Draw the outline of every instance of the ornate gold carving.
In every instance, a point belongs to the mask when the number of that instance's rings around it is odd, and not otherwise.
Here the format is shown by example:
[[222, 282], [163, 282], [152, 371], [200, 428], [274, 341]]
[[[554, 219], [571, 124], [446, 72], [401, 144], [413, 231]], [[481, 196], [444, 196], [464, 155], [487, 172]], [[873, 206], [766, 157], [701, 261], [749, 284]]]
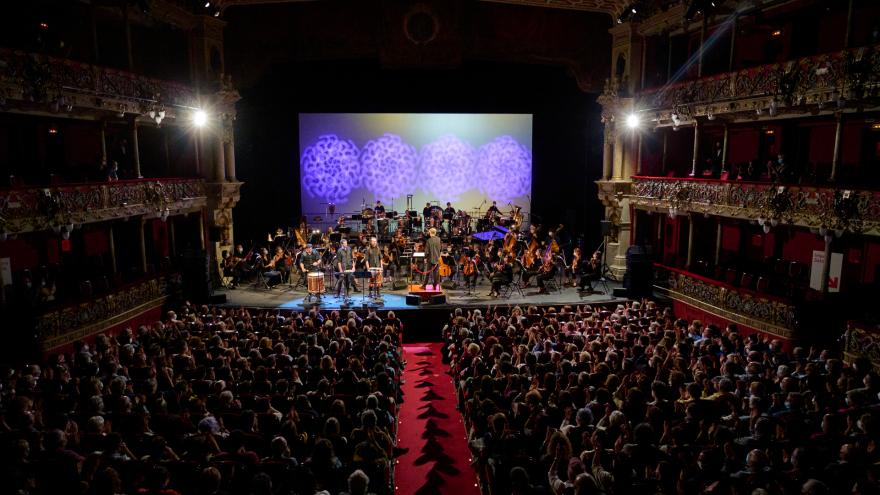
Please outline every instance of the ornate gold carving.
[[96, 184], [68, 185], [57, 187], [0, 190], [0, 229], [7, 233], [16, 233], [42, 230], [63, 225], [89, 223], [140, 215], [152, 217], [195, 211], [205, 206], [207, 199], [203, 179], [165, 179], [161, 180], [138, 180]]
[[880, 192], [872, 191], [843, 190], [799, 185], [779, 186], [767, 183], [745, 183], [697, 179], [655, 178], [633, 177], [632, 202], [636, 207], [671, 211], [675, 213], [699, 213], [746, 219], [764, 219], [812, 228], [823, 228], [875, 235], [880, 235]]

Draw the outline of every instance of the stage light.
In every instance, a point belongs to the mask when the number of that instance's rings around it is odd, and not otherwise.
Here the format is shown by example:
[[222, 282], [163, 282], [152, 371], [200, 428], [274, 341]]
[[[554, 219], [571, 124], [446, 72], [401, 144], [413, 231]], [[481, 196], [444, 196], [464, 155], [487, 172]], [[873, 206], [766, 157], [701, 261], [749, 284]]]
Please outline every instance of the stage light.
[[634, 6], [631, 10], [632, 13], [635, 14], [637, 13], [637, 10]]
[[194, 112], [192, 116], [193, 124], [197, 127], [203, 127], [206, 125], [208, 118], [207, 113], [203, 110], [199, 109]]
[[205, 9], [210, 8], [211, 4], [211, 2], [209, 1], [207, 1], [204, 6]]
[[631, 129], [635, 129], [639, 127], [640, 123], [640, 119], [639, 118], [636, 114], [633, 113], [628, 115], [626, 119], [626, 123], [627, 127]]

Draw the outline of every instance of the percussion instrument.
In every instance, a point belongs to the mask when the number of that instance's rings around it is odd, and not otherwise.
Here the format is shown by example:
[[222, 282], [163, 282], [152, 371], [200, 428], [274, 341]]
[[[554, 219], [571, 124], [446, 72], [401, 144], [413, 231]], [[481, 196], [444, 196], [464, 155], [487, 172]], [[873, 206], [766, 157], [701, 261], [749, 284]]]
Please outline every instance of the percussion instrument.
[[381, 287], [383, 280], [382, 269], [378, 267], [369, 267], [370, 277], [370, 288], [376, 288]]
[[507, 226], [511, 225], [512, 221], [511, 217], [507, 216], [500, 216], [502, 217], [498, 217], [498, 221], [499, 225], [503, 226]]
[[370, 219], [374, 217], [374, 210], [371, 208], [364, 208], [361, 213], [362, 219]]
[[308, 292], [312, 294], [317, 294], [324, 293], [325, 289], [325, 285], [324, 274], [321, 272], [311, 272], [307, 274], [307, 284]]

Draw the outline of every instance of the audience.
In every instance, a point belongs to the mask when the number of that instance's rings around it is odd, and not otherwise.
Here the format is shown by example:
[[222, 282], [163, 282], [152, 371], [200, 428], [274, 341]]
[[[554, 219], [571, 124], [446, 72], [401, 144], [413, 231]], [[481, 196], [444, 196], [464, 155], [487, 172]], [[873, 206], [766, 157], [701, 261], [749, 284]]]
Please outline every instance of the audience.
[[123, 332], [114, 337], [99, 335], [93, 345], [79, 343], [71, 354], [50, 356], [44, 366], [31, 365], [21, 370], [7, 370], [0, 382], [0, 442], [5, 488], [19, 494], [286, 494], [391, 493], [391, 461], [398, 452], [394, 445], [397, 405], [401, 399], [398, 381], [402, 365], [398, 351], [401, 325], [391, 311], [385, 319], [371, 311], [364, 319], [355, 313], [317, 312], [284, 316], [275, 311], [198, 307], [188, 303], [151, 326]]
[[581, 494], [604, 493], [731, 493], [773, 494], [878, 493], [880, 424], [879, 375], [864, 361], [847, 368], [831, 351], [798, 347], [786, 351], [779, 341], [740, 333], [734, 324], [725, 328], [679, 319], [650, 301], [618, 306], [615, 311], [587, 307], [563, 308], [472, 311], [456, 310], [444, 331], [446, 356], [456, 383], [476, 466], [492, 494], [521, 493]]

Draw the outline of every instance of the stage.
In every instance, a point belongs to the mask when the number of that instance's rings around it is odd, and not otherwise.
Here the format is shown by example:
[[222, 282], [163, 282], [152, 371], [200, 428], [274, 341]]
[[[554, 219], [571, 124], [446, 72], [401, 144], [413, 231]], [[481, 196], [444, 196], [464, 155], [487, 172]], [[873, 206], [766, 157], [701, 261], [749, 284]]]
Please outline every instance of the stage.
[[[472, 295], [462, 288], [443, 289], [447, 302], [443, 304], [432, 304], [425, 302], [417, 306], [406, 305], [407, 288], [403, 287], [397, 290], [384, 290], [380, 299], [365, 297], [361, 292], [351, 293], [347, 305], [343, 299], [332, 294], [325, 294], [317, 305], [320, 309], [361, 309], [366, 306], [384, 310], [448, 309], [458, 307], [484, 307], [488, 305], [535, 305], [540, 306], [594, 304], [605, 304], [627, 301], [626, 297], [616, 297], [611, 294], [614, 288], [621, 287], [620, 283], [607, 281], [607, 294], [604, 285], [597, 283], [593, 287], [602, 292], [580, 293], [573, 287], [565, 287], [558, 291], [553, 291], [547, 294], [539, 294], [537, 287], [522, 288], [522, 295], [515, 289], [509, 297], [488, 297], [490, 288], [487, 281], [478, 284]], [[270, 289], [255, 287], [252, 283], [233, 289], [221, 289], [214, 293], [226, 295], [225, 306], [239, 306], [300, 311], [313, 307], [317, 302], [306, 302], [307, 292], [303, 289], [294, 290], [286, 285], [280, 285]]]

